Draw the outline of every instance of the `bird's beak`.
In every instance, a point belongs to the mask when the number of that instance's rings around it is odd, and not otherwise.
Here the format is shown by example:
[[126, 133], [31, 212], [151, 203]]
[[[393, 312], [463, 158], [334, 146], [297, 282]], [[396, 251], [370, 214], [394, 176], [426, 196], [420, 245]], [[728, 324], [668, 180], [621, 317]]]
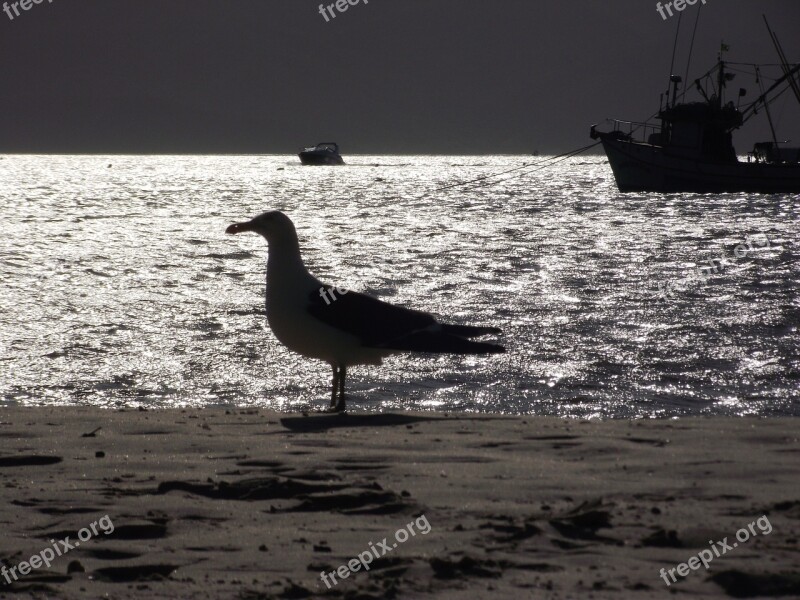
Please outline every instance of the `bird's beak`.
[[228, 226], [226, 230], [226, 234], [237, 234], [242, 232], [253, 231], [252, 227], [251, 222], [244, 222], [240, 223], [235, 223]]

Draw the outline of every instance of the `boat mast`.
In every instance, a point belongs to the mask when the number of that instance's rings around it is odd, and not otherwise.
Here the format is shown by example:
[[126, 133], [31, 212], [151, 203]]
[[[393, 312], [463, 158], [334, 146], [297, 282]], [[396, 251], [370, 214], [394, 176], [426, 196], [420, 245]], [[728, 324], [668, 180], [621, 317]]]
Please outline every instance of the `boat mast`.
[[719, 62], [718, 83], [717, 106], [718, 109], [721, 109], [723, 102], [723, 91], [725, 84], [725, 64], [721, 57], [721, 53], [720, 52]]
[[703, 5], [701, 3], [697, 8], [697, 12], [696, 17], [689, 53], [687, 60], [686, 68], [685, 72], [684, 79], [687, 83], [689, 81], [688, 76], [692, 57], [696, 34], [699, 22], [700, 13]]
[[[764, 106], [766, 113], [772, 136], [775, 149], [777, 150], [778, 146], [778, 142], [776, 133], [771, 115], [771, 112], [769, 108], [769, 102], [765, 102]], [[760, 70], [758, 66], [756, 66], [756, 78], [758, 81], [760, 89], [763, 96], [763, 85], [761, 82], [760, 74]]]
[[[669, 82], [666, 93], [667, 101], [667, 109], [670, 109], [669, 103], [670, 87], [677, 82], [675, 82], [674, 69], [677, 46], [678, 41], [680, 32], [682, 17], [683, 12], [680, 12], [676, 30], [675, 38], [673, 48], [669, 77]], [[675, 103], [673, 99], [673, 105]]]

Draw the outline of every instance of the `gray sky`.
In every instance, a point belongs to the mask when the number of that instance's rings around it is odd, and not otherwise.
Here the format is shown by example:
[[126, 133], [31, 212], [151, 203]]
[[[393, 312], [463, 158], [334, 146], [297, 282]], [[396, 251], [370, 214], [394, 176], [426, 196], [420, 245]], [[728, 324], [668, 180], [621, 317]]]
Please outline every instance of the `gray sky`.
[[[652, 0], [375, 0], [361, 1], [326, 23], [315, 0], [44, 0], [12, 19], [0, 11], [0, 152], [193, 152], [294, 153], [300, 145], [337, 140], [345, 153], [495, 153], [562, 152], [588, 144], [589, 125], [608, 117], [641, 120], [658, 110], [659, 93], [665, 89], [678, 16], [663, 20]], [[730, 46], [729, 61], [776, 63], [776, 55], [760, 17], [765, 12], [779, 36], [790, 62], [800, 62], [800, 2], [792, 0], [708, 0], [701, 13], [690, 78], [712, 68], [722, 38]], [[773, 109], [783, 136], [800, 145], [800, 104], [788, 93]], [[682, 75], [698, 5], [684, 9], [676, 72]], [[749, 149], [754, 139], [769, 139], [763, 118], [734, 139], [740, 153]], [[753, 82], [736, 79], [732, 87], [746, 86], [749, 99], [758, 95]]]

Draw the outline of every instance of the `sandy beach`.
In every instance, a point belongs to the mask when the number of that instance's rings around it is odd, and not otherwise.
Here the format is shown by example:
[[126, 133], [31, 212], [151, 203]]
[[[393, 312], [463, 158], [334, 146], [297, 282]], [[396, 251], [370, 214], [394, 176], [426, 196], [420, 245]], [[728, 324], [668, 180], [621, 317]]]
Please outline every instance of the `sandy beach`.
[[[597, 421], [426, 413], [289, 415], [260, 410], [111, 411], [92, 408], [4, 408], [0, 414], [2, 520], [0, 596], [7, 598], [465, 598], [619, 598], [800, 596], [798, 537], [800, 533], [800, 449], [795, 419], [691, 418], [677, 420]], [[44, 556], [50, 563], [21, 576], [20, 563], [40, 563]]]

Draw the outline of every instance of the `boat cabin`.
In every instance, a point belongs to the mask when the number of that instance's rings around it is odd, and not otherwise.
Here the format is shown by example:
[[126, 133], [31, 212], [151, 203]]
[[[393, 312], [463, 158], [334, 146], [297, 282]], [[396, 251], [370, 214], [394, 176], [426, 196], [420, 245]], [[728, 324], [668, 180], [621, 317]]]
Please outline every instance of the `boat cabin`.
[[661, 131], [650, 136], [650, 143], [661, 146], [667, 151], [688, 157], [732, 163], [737, 161], [736, 153], [732, 142], [732, 130], [742, 125], [743, 121], [741, 114], [732, 103], [719, 108], [712, 102], [699, 102], [675, 105], [659, 112], [659, 117], [662, 124]]

